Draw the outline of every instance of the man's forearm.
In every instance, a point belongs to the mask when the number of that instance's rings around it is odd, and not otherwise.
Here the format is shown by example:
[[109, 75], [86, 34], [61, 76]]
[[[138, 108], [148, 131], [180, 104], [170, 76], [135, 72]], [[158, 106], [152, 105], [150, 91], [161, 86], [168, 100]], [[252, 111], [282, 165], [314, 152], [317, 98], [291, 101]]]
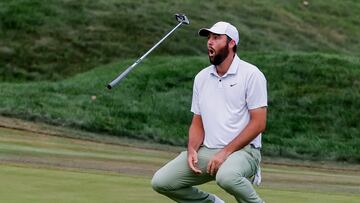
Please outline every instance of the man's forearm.
[[193, 150], [197, 151], [203, 142], [204, 138], [204, 131], [202, 123], [201, 116], [197, 115], [196, 114], [193, 118], [192, 123], [189, 129], [188, 144], [188, 151]]
[[189, 150], [193, 150], [197, 151], [203, 142], [204, 138], [204, 136], [203, 131], [202, 131], [198, 129], [192, 129], [192, 126], [189, 131], [188, 149]]
[[266, 108], [261, 108], [263, 109], [258, 109], [256, 112], [252, 114], [253, 118], [251, 118], [249, 123], [248, 124], [240, 134], [225, 147], [224, 147], [223, 151], [225, 152], [227, 156], [236, 151], [246, 146], [247, 145], [261, 133], [265, 130], [266, 124]]
[[238, 136], [223, 149], [227, 155], [229, 155], [234, 152], [244, 147], [250, 143], [258, 134], [263, 132], [255, 128], [249, 122], [249, 124]]

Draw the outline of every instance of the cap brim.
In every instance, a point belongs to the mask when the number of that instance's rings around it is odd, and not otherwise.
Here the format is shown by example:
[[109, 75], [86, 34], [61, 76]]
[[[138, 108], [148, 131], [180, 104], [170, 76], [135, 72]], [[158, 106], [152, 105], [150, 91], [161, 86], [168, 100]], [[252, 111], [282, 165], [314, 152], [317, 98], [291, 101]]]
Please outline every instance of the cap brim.
[[198, 33], [200, 35], [198, 36], [203, 36], [207, 37], [209, 35], [210, 31], [209, 29], [205, 28], [201, 28]]
[[208, 33], [221, 34], [227, 34], [222, 32], [221, 32], [215, 29], [201, 28], [198, 33], [199, 33], [200, 36], [206, 36], [206, 37], [210, 34]]

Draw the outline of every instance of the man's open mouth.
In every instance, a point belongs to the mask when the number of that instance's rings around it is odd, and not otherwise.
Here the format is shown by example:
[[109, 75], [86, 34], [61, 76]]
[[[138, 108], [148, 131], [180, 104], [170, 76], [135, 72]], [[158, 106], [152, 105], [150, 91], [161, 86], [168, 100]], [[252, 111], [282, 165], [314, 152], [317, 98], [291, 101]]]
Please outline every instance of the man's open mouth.
[[208, 55], [211, 57], [215, 55], [215, 50], [211, 48], [208, 48]]

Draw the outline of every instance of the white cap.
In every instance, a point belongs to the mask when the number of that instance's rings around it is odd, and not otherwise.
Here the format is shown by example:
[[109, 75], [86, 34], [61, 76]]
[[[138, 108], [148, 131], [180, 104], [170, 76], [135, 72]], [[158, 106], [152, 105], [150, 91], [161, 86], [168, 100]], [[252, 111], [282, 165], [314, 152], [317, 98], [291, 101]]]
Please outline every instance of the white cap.
[[209, 32], [217, 34], [225, 34], [236, 42], [237, 45], [239, 41], [239, 36], [238, 31], [235, 26], [234, 26], [229, 23], [220, 21], [213, 25], [210, 29], [206, 28], [201, 28], [198, 33], [201, 36], [208, 36], [209, 34]]

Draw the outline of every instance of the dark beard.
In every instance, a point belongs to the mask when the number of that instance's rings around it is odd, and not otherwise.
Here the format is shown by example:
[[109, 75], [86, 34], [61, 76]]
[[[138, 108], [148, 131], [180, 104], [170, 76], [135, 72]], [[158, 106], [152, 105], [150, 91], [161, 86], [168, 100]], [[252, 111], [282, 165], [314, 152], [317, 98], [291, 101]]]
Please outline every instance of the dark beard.
[[210, 63], [216, 66], [221, 64], [225, 59], [228, 56], [229, 52], [228, 48], [228, 44], [227, 42], [226, 46], [219, 50], [218, 54], [217, 54], [212, 58], [209, 56]]

